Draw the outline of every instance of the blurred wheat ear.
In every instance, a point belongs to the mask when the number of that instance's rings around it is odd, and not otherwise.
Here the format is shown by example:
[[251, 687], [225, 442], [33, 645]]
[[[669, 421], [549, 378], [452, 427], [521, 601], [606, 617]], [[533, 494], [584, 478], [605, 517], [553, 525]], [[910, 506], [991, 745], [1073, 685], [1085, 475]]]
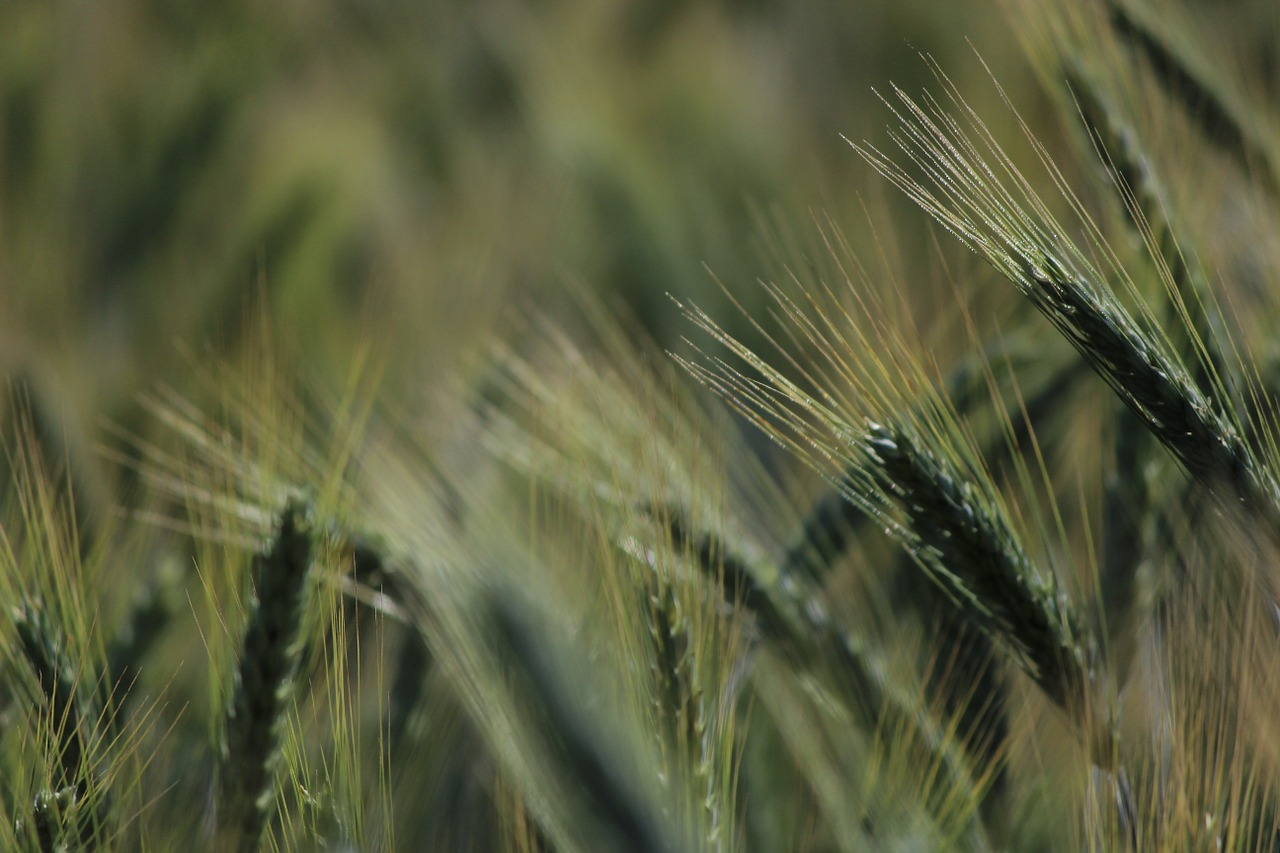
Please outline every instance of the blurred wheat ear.
[[1236, 159], [1246, 169], [1270, 180], [1272, 189], [1276, 189], [1277, 174], [1272, 152], [1254, 120], [1263, 113], [1252, 111], [1206, 71], [1208, 60], [1193, 55], [1192, 50], [1158, 25], [1150, 11], [1125, 0], [1108, 0], [1107, 6], [1110, 22], [1116, 33], [1150, 69], [1151, 73], [1170, 98], [1179, 103], [1206, 140]]
[[[760, 569], [751, 568], [709, 533], [693, 537], [677, 514], [672, 514], [671, 533], [677, 547], [688, 548], [711, 582], [719, 584], [725, 601], [756, 619], [759, 641], [797, 670], [830, 679], [834, 692], [859, 727], [870, 733], [884, 729], [897, 733], [893, 748], [909, 751], [939, 779], [930, 785], [926, 798], [940, 823], [956, 823], [956, 848], [982, 850], [991, 845], [984, 828], [972, 813], [972, 805], [983, 800], [990, 791], [988, 767], [975, 766], [963, 755], [966, 744], [951, 735], [947, 721], [936, 718], [926, 699], [899, 680], [882, 651], [871, 646], [857, 632], [832, 620], [817, 601], [815, 588], [791, 578], [769, 590], [756, 579]], [[874, 827], [878, 817], [873, 811], [863, 819], [867, 827]]]
[[218, 775], [218, 826], [227, 850], [253, 851], [259, 848], [275, 796], [276, 772], [281, 760], [282, 738], [294, 691], [294, 682], [308, 641], [302, 630], [310, 598], [310, 576], [315, 535], [309, 504], [291, 500], [281, 513], [278, 530], [269, 549], [254, 560], [254, 596], [241, 648], [234, 689], [225, 719], [225, 738]]
[[125, 618], [111, 638], [106, 650], [107, 676], [101, 680], [103, 687], [103, 705], [111, 709], [110, 720], [118, 731], [128, 708], [135, 682], [141, 673], [144, 662], [169, 626], [179, 608], [177, 601], [180, 594], [181, 575], [173, 564], [165, 564], [149, 578], [135, 595]]
[[492, 594], [486, 603], [488, 632], [498, 659], [509, 670], [521, 712], [543, 739], [556, 771], [564, 781], [569, 810], [581, 839], [618, 853], [676, 853], [679, 849], [661, 818], [644, 799], [636, 778], [629, 777], [626, 766], [604, 745], [603, 730], [583, 716], [581, 699], [577, 699], [561, 664], [550, 658], [550, 646], [509, 594]]
[[75, 842], [85, 846], [103, 843], [111, 828], [111, 797], [101, 777], [105, 769], [104, 709], [97, 706], [98, 690], [89, 668], [71, 657], [65, 635], [37, 603], [25, 600], [13, 614], [21, 649], [41, 690], [44, 705], [37, 729], [46, 753], [52, 761], [51, 787], [38, 792], [29, 821], [44, 850]]

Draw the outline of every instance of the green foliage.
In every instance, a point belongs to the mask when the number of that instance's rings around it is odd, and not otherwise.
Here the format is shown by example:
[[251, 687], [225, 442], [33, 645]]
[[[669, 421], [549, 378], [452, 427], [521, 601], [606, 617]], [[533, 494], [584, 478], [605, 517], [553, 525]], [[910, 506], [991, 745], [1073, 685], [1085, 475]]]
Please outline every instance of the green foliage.
[[[1007, 2], [1023, 58], [979, 17], [929, 3], [901, 14], [921, 47], [954, 42], [956, 19], [980, 29], [978, 59], [864, 44], [876, 6], [825, 12], [764, 3], [322, 4], [315, 8], [125, 0], [88, 16], [29, 2], [0, 8], [0, 363], [6, 374], [0, 500], [0, 848], [21, 850], [296, 849], [533, 851], [1280, 850], [1280, 680], [1275, 673], [1280, 507], [1274, 331], [1280, 311], [1280, 119], [1264, 106], [1273, 38], [1228, 50], [1171, 1]], [[858, 63], [880, 50], [902, 71], [878, 103], [887, 134], [846, 98], [885, 76]]]

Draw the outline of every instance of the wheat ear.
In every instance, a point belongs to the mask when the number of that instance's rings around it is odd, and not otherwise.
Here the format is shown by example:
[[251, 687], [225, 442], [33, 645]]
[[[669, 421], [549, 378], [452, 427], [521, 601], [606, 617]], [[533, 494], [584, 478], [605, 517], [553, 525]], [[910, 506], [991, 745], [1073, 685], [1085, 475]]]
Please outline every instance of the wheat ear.
[[865, 470], [881, 493], [895, 496], [908, 518], [902, 539], [909, 552], [946, 593], [965, 617], [1006, 648], [1055, 703], [1074, 714], [1081, 712], [1089, 679], [1090, 656], [1081, 642], [1084, 636], [1066, 601], [1041, 579], [1005, 521], [951, 465], [922, 447], [918, 441], [901, 427], [873, 425], [862, 449], [869, 463]]
[[278, 531], [269, 550], [254, 559], [254, 596], [245, 633], [232, 697], [225, 722], [225, 741], [219, 771], [218, 823], [228, 849], [248, 852], [258, 850], [274, 796], [275, 772], [281, 758], [281, 742], [295, 679], [306, 644], [301, 628], [310, 597], [308, 583], [312, 563], [313, 525], [308, 506], [292, 501], [282, 511]]
[[128, 613], [112, 637], [107, 647], [107, 677], [102, 679], [103, 694], [101, 701], [104, 707], [110, 708], [109, 722], [113, 728], [113, 733], [118, 733], [127, 709], [129, 699], [143, 661], [169, 626], [177, 607], [175, 601], [179, 593], [181, 577], [171, 566], [164, 566], [154, 574], [134, 598]]
[[[1002, 513], [998, 498], [972, 462], [956, 461], [932, 448], [947, 444], [946, 413], [920, 415], [921, 425], [937, 435], [928, 441], [901, 425], [882, 425], [867, 419], [860, 435], [846, 414], [805, 391], [727, 334], [706, 315], [693, 309], [689, 316], [762, 375], [765, 381], [746, 375], [721, 360], [710, 366], [684, 361], [688, 369], [819, 470], [837, 459], [845, 463], [843, 478], [836, 484], [846, 499], [876, 519], [936, 579], [966, 618], [1013, 653], [1019, 664], [1078, 723], [1087, 710], [1091, 660], [1069, 603], [1040, 579]], [[961, 441], [950, 448], [962, 461], [972, 454]], [[1096, 746], [1092, 720], [1081, 733], [1090, 747]]]
[[[434, 664], [434, 657], [420, 629], [410, 623], [402, 626], [400, 647], [388, 703], [388, 733], [391, 744], [399, 744], [410, 731], [411, 720], [421, 701], [426, 680]], [[392, 608], [404, 611], [411, 597], [395, 568], [399, 564], [387, 557], [385, 544], [371, 537], [332, 528], [329, 533], [338, 541], [345, 542], [351, 553], [353, 580], [358, 587], [372, 590]]]
[[110, 808], [110, 798], [93, 774], [93, 751], [98, 740], [93, 731], [101, 720], [101, 711], [96, 704], [97, 692], [83, 665], [71, 660], [64, 633], [37, 604], [25, 599], [12, 615], [22, 651], [38, 683], [47, 712], [40, 734], [51, 741], [46, 748], [54, 757], [53, 791], [40, 791], [33, 807], [33, 825], [41, 839], [64, 843], [68, 836], [78, 837], [83, 845], [102, 837]]
[[1109, 0], [1107, 6], [1112, 27], [1118, 36], [1143, 58], [1159, 84], [1170, 98], [1179, 103], [1206, 139], [1236, 159], [1247, 169], [1262, 167], [1274, 183], [1276, 172], [1268, 151], [1240, 115], [1239, 111], [1219, 87], [1212, 84], [1187, 56], [1132, 9], [1129, 4], [1120, 0]]
[[603, 742], [599, 731], [583, 715], [580, 704], [568, 698], [573, 694], [560, 665], [549, 657], [549, 649], [522, 609], [508, 595], [492, 594], [485, 603], [487, 632], [497, 658], [510, 673], [517, 693], [519, 707], [537, 723], [556, 769], [568, 784], [564, 792], [580, 805], [576, 818], [596, 825], [581, 835], [605, 844], [605, 849], [638, 853], [675, 853], [676, 848], [666, 827], [641, 796], [635, 780], [628, 775]]
[[68, 658], [65, 641], [40, 607], [25, 600], [13, 614], [14, 623], [23, 652], [36, 678], [50, 713], [52, 726], [57, 735], [55, 749], [58, 773], [54, 783], [60, 788], [83, 785], [82, 773], [88, 749], [85, 733], [95, 718], [82, 697], [82, 675]]
[[[936, 195], [891, 160], [871, 147], [854, 146], [872, 165], [1010, 280], [1073, 346], [1197, 482], [1224, 501], [1271, 520], [1280, 517], [1276, 482], [1250, 450], [1237, 424], [1203, 394], [1159, 336], [1135, 321], [1103, 284], [1103, 278], [1062, 231], [979, 119], [938, 72], [977, 141], [932, 98], [924, 97], [925, 108], [897, 89], [903, 133], [893, 135], [901, 150], [922, 169], [940, 193]], [[1012, 191], [980, 153], [980, 144], [1014, 184]], [[1048, 155], [1038, 149], [1050, 169]]]
[[40, 392], [40, 386], [33, 373], [21, 373], [8, 381], [7, 395], [12, 411], [5, 422], [17, 435], [6, 435], [2, 443], [7, 448], [21, 448], [33, 459], [40, 459], [51, 473], [48, 482], [66, 501], [71, 511], [68, 518], [73, 519], [76, 542], [81, 556], [87, 555], [100, 537], [100, 529], [107, 514], [104, 508], [106, 499], [100, 486], [101, 475], [75, 444], [61, 416], [48, 396]]
[[[953, 740], [918, 695], [897, 681], [886, 658], [856, 633], [837, 624], [815, 600], [817, 589], [796, 578], [782, 577], [782, 582], [768, 587], [758, 580], [762, 571], [736, 555], [712, 533], [691, 531], [679, 511], [665, 508], [656, 515], [667, 519], [673, 546], [688, 553], [711, 582], [718, 583], [725, 602], [755, 617], [760, 640], [797, 668], [810, 671], [825, 668], [843, 702], [860, 726], [868, 732], [881, 728], [909, 733], [913, 743], [923, 750], [929, 763], [947, 781], [932, 792], [940, 809], [953, 792], [971, 793], [979, 787], [976, 776]], [[966, 849], [984, 849], [988, 846], [985, 829], [975, 820], [965, 828], [962, 841]]]
[[[905, 428], [874, 425], [869, 429], [864, 451], [870, 461], [865, 469], [881, 491], [900, 505], [907, 518], [900, 535], [911, 556], [934, 579], [955, 606], [949, 617], [971, 622], [990, 639], [1010, 651], [1015, 661], [1072, 720], [1095, 766], [1108, 772], [1114, 785], [1122, 823], [1133, 810], [1119, 761], [1117, 736], [1110, 715], [1096, 716], [1092, 652], [1070, 602], [1040, 578], [999, 511], [943, 457], [927, 452]], [[1004, 721], [999, 704], [976, 706], [962, 722], [978, 750], [994, 747]], [[983, 673], [992, 674], [982, 642], [975, 643], [968, 663], [978, 666]]]
[[1151, 253], [1169, 283], [1169, 317], [1174, 349], [1192, 360], [1192, 377], [1200, 391], [1220, 407], [1231, 405], [1243, 407], [1239, 371], [1225, 349], [1231, 339], [1209, 284], [1209, 277], [1194, 255], [1183, 250], [1174, 216], [1173, 208], [1151, 158], [1139, 145], [1137, 133], [1126, 123], [1095, 80], [1076, 62], [1066, 63], [1065, 81], [1078, 107], [1078, 116], [1091, 143], [1090, 148], [1101, 164], [1122, 205], [1126, 220]]

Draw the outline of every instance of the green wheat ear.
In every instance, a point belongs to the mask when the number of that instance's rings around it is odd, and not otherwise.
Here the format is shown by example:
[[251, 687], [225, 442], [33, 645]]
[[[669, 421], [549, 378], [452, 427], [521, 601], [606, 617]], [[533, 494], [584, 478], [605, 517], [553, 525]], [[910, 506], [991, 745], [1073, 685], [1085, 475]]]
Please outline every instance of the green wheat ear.
[[574, 803], [581, 836], [603, 845], [603, 849], [641, 853], [676, 853], [682, 848], [673, 841], [669, 828], [647, 803], [635, 779], [604, 744], [601, 730], [583, 715], [579, 690], [574, 690], [564, 672], [564, 666], [550, 656], [550, 647], [530, 618], [509, 595], [492, 594], [484, 604], [487, 633], [497, 657], [507, 671], [523, 714], [533, 723], [549, 748], [549, 756], [565, 783], [564, 795]]
[[[990, 788], [983, 780], [990, 768], [967, 762], [962, 743], [951, 735], [946, 722], [935, 717], [926, 699], [900, 680], [886, 655], [857, 630], [836, 623], [817, 602], [817, 588], [806, 583], [803, 576], [783, 577], [782, 582], [768, 586], [761, 583], [762, 567], [750, 564], [712, 533], [692, 531], [683, 515], [676, 510], [647, 508], [657, 519], [665, 519], [674, 548], [687, 554], [719, 590], [726, 603], [754, 617], [759, 641], [795, 671], [822, 677], [839, 700], [861, 732], [872, 733], [888, 730], [896, 732], [894, 748], [912, 754], [912, 760], [930, 768], [927, 774], [939, 776], [925, 796], [939, 823], [958, 835], [953, 841], [958, 848], [980, 850], [990, 848], [986, 830], [968, 807], [981, 801]], [[867, 823], [877, 822], [880, 817], [875, 807], [868, 809]]]
[[[1228, 506], [1270, 524], [1280, 517], [1280, 492], [1274, 477], [1248, 444], [1239, 417], [1203, 392], [1147, 315], [1136, 320], [1121, 304], [1096, 267], [1053, 218], [979, 118], [938, 71], [957, 117], [928, 95], [920, 103], [895, 88], [901, 111], [891, 106], [902, 127], [891, 136], [908, 160], [921, 169], [933, 190], [909, 174], [892, 159], [870, 146], [853, 146], [877, 170], [1007, 278], [1039, 310], [1197, 482]], [[1104, 241], [1093, 232], [1094, 248], [1113, 261]], [[1003, 168], [1007, 183], [996, 176], [995, 168]], [[1047, 168], [1053, 168], [1042, 148]]]
[[[688, 316], [738, 357], [752, 373], [717, 358], [706, 364], [683, 361], [687, 369], [837, 486], [844, 498], [878, 521], [944, 591], [958, 612], [1011, 654], [1015, 661], [1072, 720], [1095, 761], [1105, 767], [1115, 761], [1105, 722], [1094, 713], [1092, 646], [1070, 604], [1032, 564], [1006, 516], [997, 489], [944, 405], [924, 406], [911, 422], [876, 421], [875, 400], [892, 374], [873, 375], [873, 367], [858, 376], [868, 400], [841, 400], [839, 391], [809, 392], [726, 333], [703, 312], [692, 308]], [[827, 329], [836, 321], [825, 315], [810, 317], [796, 308], [790, 316], [799, 325]]]
[[294, 683], [307, 642], [302, 629], [311, 596], [309, 585], [315, 535], [309, 505], [291, 500], [281, 513], [278, 531], [269, 550], [254, 560], [254, 595], [242, 644], [232, 699], [225, 718], [225, 740], [219, 770], [218, 825], [228, 850], [255, 851], [259, 849], [272, 804], [287, 715], [294, 692]]
[[1151, 14], [1141, 14], [1133, 3], [1123, 0], [1108, 0], [1107, 8], [1111, 24], [1118, 37], [1132, 48], [1150, 70], [1159, 85], [1173, 101], [1178, 102], [1206, 140], [1237, 160], [1245, 169], [1255, 173], [1259, 171], [1274, 183], [1279, 178], [1271, 152], [1253, 123], [1248, 120], [1249, 108], [1227, 87], [1217, 82], [1204, 70], [1207, 63], [1192, 55], [1188, 47], [1179, 44], [1151, 20]]
[[39, 687], [43, 706], [38, 732], [53, 766], [51, 788], [38, 792], [30, 817], [31, 825], [46, 850], [74, 839], [85, 845], [100, 843], [107, 834], [111, 817], [111, 801], [103, 779], [104, 738], [98, 728], [103, 724], [103, 710], [96, 701], [100, 694], [87, 667], [71, 658], [65, 635], [52, 617], [37, 604], [25, 600], [12, 616], [22, 651]]

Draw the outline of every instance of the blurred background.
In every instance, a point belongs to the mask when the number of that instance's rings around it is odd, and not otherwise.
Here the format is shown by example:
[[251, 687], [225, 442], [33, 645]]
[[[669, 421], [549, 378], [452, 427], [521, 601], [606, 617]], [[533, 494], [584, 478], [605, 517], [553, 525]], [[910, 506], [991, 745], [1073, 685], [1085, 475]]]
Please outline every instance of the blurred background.
[[[276, 435], [293, 437], [292, 400], [279, 402], [258, 326], [263, 314], [290, 360], [283, 377], [340, 387], [371, 342], [383, 403], [447, 422], [455, 409], [430, 410], [432, 397], [454, 378], [473, 389], [487, 381], [485, 352], [496, 338], [523, 357], [547, 327], [591, 323], [581, 306], [596, 298], [621, 318], [620, 329], [674, 351], [705, 340], [670, 297], [699, 305], [730, 334], [769, 356], [770, 302], [757, 280], [779, 280], [792, 268], [809, 283], [835, 272], [829, 242], [845, 241], [882, 299], [899, 301], [939, 366], [951, 366], [974, 348], [956, 306], [970, 307], [980, 340], [994, 326], [1024, 334], [1036, 355], [1062, 341], [1020, 297], [873, 172], [842, 137], [889, 149], [886, 126], [898, 123], [873, 91], [942, 89], [922, 55], [932, 56], [1018, 164], [1035, 162], [994, 81], [1059, 162], [1071, 186], [1082, 164], [1062, 92], [1045, 88], [1015, 19], [1055, 0], [840, 0], [276, 0], [5, 0], [0, 3], [0, 374], [31, 397], [35, 432], [65, 446], [79, 522], [145, 492], [133, 453], [157, 432], [158, 412], [173, 414], [168, 444], [218, 443], [195, 427], [229, 395], [208, 387], [209, 366], [226, 362], [254, 372], [239, 405], [279, 432], [256, 436], [271, 456]], [[1272, 102], [1280, 93], [1280, 19], [1273, 0], [1149, 0], [1148, 7], [1178, 6], [1208, 56], [1231, 56]], [[1110, 392], [1096, 382], [1050, 470], [1061, 471], [1070, 529], [1081, 471], [1105, 471], [1111, 446], [1097, 440]], [[171, 749], [174, 779], [189, 775], [188, 755], [205, 755], [203, 669], [190, 667], [172, 693], [197, 707], [188, 740]], [[115, 602], [92, 602], [95, 616], [122, 609], [133, 584], [120, 583]], [[154, 455], [161, 476], [183, 472], [176, 453]], [[814, 478], [796, 487], [803, 508], [824, 485]], [[434, 423], [421, 440], [443, 455], [462, 442], [435, 441]], [[158, 495], [155, 521], [182, 516]], [[196, 484], [239, 472], [234, 459]], [[1030, 179], [1049, 196], [1053, 187], [1038, 166]], [[163, 652], [180, 661], [185, 650], [170, 642]], [[109, 565], [146, 566], [128, 554]], [[1084, 197], [1103, 183], [1079, 182]], [[642, 388], [632, 402], [659, 398]], [[475, 477], [465, 458], [452, 467]]]
[[[372, 335], [392, 354], [391, 377], [413, 383], [454, 370], [505, 317], [558, 312], [568, 290], [584, 286], [620, 306], [663, 346], [673, 346], [688, 329], [666, 294], [694, 300], [741, 334], [746, 324], [716, 283], [717, 278], [752, 312], [778, 253], [770, 222], [803, 232], [826, 216], [857, 245], [914, 245], [925, 219], [883, 186], [840, 137], [884, 143], [890, 117], [871, 90], [895, 82], [913, 92], [931, 80], [919, 53], [930, 53], [1006, 139], [1017, 135], [975, 50], [1034, 126], [1047, 107], [1000, 6], [974, 0], [812, 3], [789, 0], [480, 0], [476, 2], [373, 0], [187, 3], [174, 0], [110, 0], [103, 2], [10, 2], [0, 5], [0, 362], [8, 374], [35, 378], [71, 424], [128, 418], [137, 393], [161, 380], [178, 381], [192, 361], [238, 346], [247, 313], [264, 299], [313, 370], [341, 370], [355, 340]], [[1257, 44], [1275, 44], [1275, 25], [1260, 3], [1205, 3], [1198, 11], [1215, 26], [1257, 29]], [[907, 282], [926, 251], [908, 250], [895, 260]]]

